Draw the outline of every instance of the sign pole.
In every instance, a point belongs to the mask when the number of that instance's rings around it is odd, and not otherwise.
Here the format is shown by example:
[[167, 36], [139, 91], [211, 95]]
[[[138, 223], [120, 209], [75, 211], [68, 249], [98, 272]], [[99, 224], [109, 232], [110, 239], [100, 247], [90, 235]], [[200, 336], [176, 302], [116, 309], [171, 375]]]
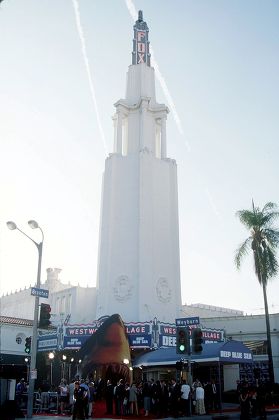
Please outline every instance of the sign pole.
[[[34, 316], [33, 323], [32, 338], [31, 357], [29, 375], [28, 401], [27, 408], [27, 418], [32, 418], [33, 411], [33, 407], [34, 389], [35, 381], [34, 376], [35, 378], [37, 347], [38, 325], [39, 299], [39, 296], [36, 296], [35, 299]], [[37, 244], [37, 246], [39, 255], [38, 259], [37, 282], [36, 287], [40, 288], [41, 269], [42, 253], [43, 242]]]
[[[190, 417], [192, 414], [192, 385], [193, 381], [192, 376], [191, 356], [192, 352], [191, 353], [190, 336], [189, 334], [189, 352], [188, 356], [189, 356], [188, 360], [189, 368], [188, 366], [189, 380], [190, 391], [189, 396], [189, 409]], [[188, 335], [189, 333], [189, 326], [188, 328]]]

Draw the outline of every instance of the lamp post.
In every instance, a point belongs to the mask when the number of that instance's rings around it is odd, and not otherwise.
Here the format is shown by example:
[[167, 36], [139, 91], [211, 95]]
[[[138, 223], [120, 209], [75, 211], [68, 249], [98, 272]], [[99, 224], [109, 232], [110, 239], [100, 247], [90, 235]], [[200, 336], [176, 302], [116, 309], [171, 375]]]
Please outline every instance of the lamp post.
[[30, 360], [28, 357], [24, 357], [26, 358], [24, 359], [27, 367], [26, 377], [26, 381], [28, 381], [29, 376], [29, 372]]
[[62, 357], [62, 366], [61, 377], [65, 379], [67, 378], [65, 378], [66, 364], [67, 356], [63, 354]]
[[53, 360], [55, 356], [53, 352], [50, 352], [48, 356], [48, 357], [50, 361], [50, 383], [51, 387], [53, 383], [53, 368], [52, 363], [53, 365]]
[[82, 362], [82, 361], [83, 360], [79, 359], [76, 366], [76, 376], [78, 376], [80, 372], [79, 371], [79, 367]]
[[72, 365], [74, 361], [74, 357], [71, 357], [69, 365], [68, 364], [69, 368], [68, 375], [69, 379], [69, 383], [71, 382], [72, 376]]
[[[38, 321], [39, 303], [39, 296], [36, 296], [35, 299], [34, 314], [32, 334], [31, 361], [30, 359], [29, 378], [28, 398], [27, 409], [27, 418], [32, 418], [33, 410], [33, 403], [34, 391], [36, 362], [37, 348]], [[42, 240], [38, 243], [35, 241], [28, 235], [20, 229], [17, 226], [14, 222], [10, 221], [7, 222], [7, 227], [11, 230], [17, 230], [33, 242], [36, 247], [38, 251], [38, 257], [37, 280], [36, 287], [40, 289], [41, 277], [41, 269], [42, 253], [44, 237], [43, 231], [35, 220], [29, 220], [28, 225], [33, 229], [40, 229], [42, 236]]]

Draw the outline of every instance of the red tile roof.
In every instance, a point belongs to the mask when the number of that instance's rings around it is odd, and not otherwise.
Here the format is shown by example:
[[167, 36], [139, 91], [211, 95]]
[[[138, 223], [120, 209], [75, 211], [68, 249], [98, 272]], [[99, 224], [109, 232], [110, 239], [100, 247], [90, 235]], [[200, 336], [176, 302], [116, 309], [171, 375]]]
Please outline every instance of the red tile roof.
[[32, 320], [19, 318], [4, 316], [0, 316], [0, 323], [3, 324], [9, 324], [20, 325], [29, 326], [33, 326], [33, 322]]

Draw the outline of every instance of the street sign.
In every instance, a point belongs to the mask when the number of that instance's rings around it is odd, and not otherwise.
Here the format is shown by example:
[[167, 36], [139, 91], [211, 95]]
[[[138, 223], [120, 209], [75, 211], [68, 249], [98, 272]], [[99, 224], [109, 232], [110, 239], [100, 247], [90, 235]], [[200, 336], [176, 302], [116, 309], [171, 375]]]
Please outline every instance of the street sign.
[[43, 335], [39, 336], [38, 343], [37, 351], [56, 350], [58, 345], [58, 341], [57, 334], [46, 334], [48, 335]]
[[48, 298], [49, 296], [49, 290], [45, 289], [43, 289], [32, 287], [31, 290], [31, 295], [33, 296], [37, 296], [45, 298]]
[[199, 317], [188, 317], [186, 318], [178, 318], [175, 320], [176, 324], [176, 326], [180, 326], [181, 327], [186, 326], [199, 325], [200, 322]]
[[37, 378], [37, 369], [33, 369], [31, 370], [30, 371], [30, 379], [32, 379], [36, 380]]

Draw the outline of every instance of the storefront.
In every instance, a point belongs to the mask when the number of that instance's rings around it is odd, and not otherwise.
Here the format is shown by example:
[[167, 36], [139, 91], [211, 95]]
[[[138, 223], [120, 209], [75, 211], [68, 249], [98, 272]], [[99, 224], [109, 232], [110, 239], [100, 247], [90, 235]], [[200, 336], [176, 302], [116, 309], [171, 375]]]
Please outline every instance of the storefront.
[[246, 365], [253, 366], [253, 360], [252, 352], [242, 342], [234, 341], [229, 341], [225, 343], [216, 343], [204, 344], [202, 352], [198, 354], [187, 355], [182, 359], [176, 353], [176, 348], [162, 348], [143, 354], [134, 360], [133, 365], [134, 370], [139, 369], [143, 378], [148, 380], [152, 378], [155, 380], [168, 379], [177, 376], [176, 362], [183, 360], [183, 367], [179, 375], [190, 380], [189, 375], [189, 370], [191, 371], [193, 379], [198, 378], [203, 382], [212, 380], [213, 379], [221, 385], [223, 391], [234, 388], [236, 380], [240, 379], [240, 366]]

